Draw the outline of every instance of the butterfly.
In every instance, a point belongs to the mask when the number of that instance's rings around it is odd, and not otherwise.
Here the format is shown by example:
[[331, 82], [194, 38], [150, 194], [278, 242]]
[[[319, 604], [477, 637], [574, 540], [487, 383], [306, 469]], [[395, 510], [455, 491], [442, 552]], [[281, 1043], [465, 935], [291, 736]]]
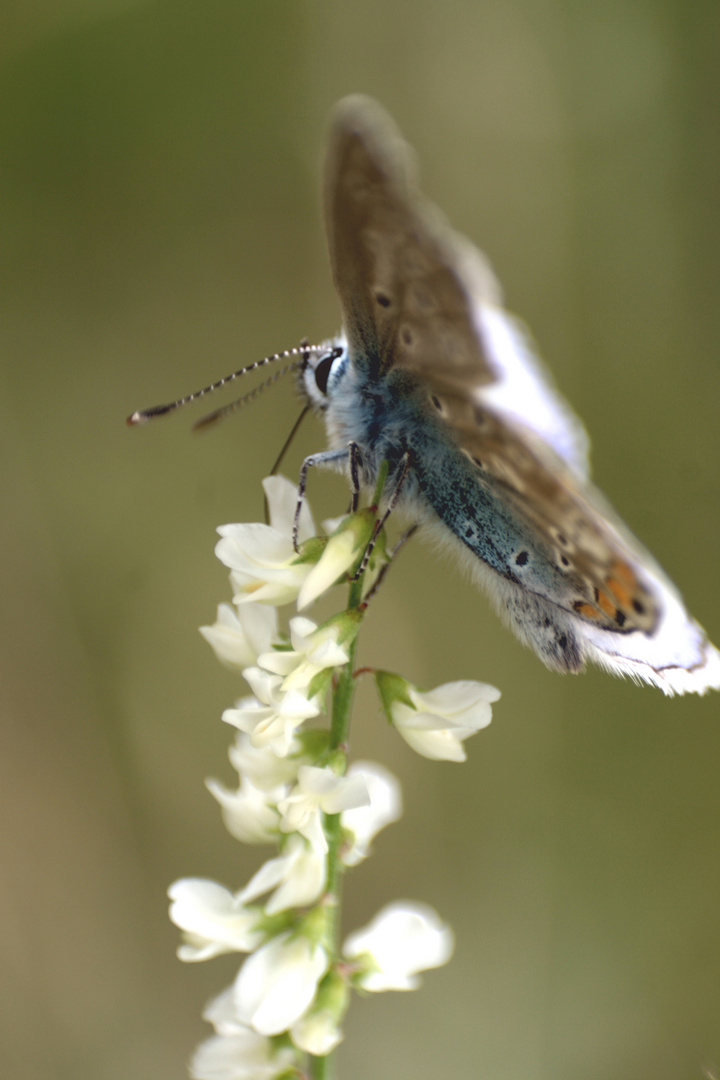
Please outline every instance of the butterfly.
[[413, 156], [389, 116], [370, 98], [354, 96], [341, 100], [332, 114], [325, 170], [324, 204], [331, 268], [342, 311], [343, 334], [304, 357], [300, 384], [309, 404], [325, 418], [330, 451], [312, 456], [311, 463], [349, 469], [349, 444], [355, 444], [361, 484], [373, 486], [384, 460], [397, 484], [398, 509], [457, 554], [514, 632], [549, 668], [562, 673], [580, 671], [588, 660], [613, 673], [653, 684], [669, 695], [720, 689], [720, 655], [686, 610], [677, 590], [589, 481], [588, 441], [582, 425], [545, 375], [520, 325], [503, 309], [499, 285], [482, 253], [452, 229], [418, 190]]

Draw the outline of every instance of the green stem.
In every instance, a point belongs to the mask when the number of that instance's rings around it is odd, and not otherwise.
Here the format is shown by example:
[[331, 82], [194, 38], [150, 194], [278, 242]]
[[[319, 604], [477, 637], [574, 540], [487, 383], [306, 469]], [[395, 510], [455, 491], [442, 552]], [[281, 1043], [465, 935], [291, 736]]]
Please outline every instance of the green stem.
[[[340, 955], [340, 907], [343, 865], [339, 855], [342, 836], [340, 814], [325, 816], [325, 834], [328, 842], [326, 898], [327, 908], [327, 926], [326, 941], [331, 967], [338, 962]], [[349, 660], [341, 671], [333, 697], [329, 749], [343, 754], [346, 762], [347, 748], [355, 684], [354, 670], [358, 636], [356, 634], [349, 649]], [[335, 1073], [335, 1055], [331, 1054], [324, 1057], [309, 1057], [310, 1077], [314, 1080], [331, 1080]], [[357, 611], [362, 605], [362, 577], [350, 584], [348, 609]], [[378, 506], [387, 479], [388, 463], [382, 462], [373, 498], [373, 505]]]
[[[340, 949], [340, 907], [343, 865], [340, 856], [340, 847], [342, 840], [341, 815], [326, 815], [325, 822], [325, 833], [328, 844], [326, 897], [327, 915], [326, 947], [328, 951], [331, 967], [338, 962]], [[350, 646], [348, 662], [341, 670], [333, 698], [329, 747], [331, 751], [340, 751], [346, 755], [355, 686], [354, 669], [358, 636], [356, 634]], [[332, 1080], [334, 1073], [334, 1053], [323, 1057], [309, 1057], [311, 1080]], [[362, 578], [350, 584], [349, 609], [356, 609], [360, 607], [362, 595]]]

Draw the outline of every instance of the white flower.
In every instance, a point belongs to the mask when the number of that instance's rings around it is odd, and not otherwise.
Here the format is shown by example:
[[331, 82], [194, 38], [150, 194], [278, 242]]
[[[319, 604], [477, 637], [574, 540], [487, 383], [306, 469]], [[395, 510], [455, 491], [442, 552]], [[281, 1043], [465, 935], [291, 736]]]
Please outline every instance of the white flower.
[[350, 935], [345, 942], [343, 953], [349, 959], [356, 958], [364, 967], [357, 980], [363, 989], [375, 992], [390, 990], [412, 990], [421, 984], [417, 972], [443, 965], [451, 956], [454, 946], [453, 933], [430, 906], [414, 902], [404, 901], [391, 904], [382, 909], [368, 926]]
[[300, 832], [318, 852], [326, 853], [328, 848], [322, 825], [321, 813], [334, 814], [361, 806], [369, 805], [370, 801], [367, 786], [361, 776], [339, 777], [331, 769], [304, 765], [299, 768], [297, 784], [288, 796], [277, 804], [281, 815], [280, 828], [283, 832]]
[[348, 777], [360, 777], [364, 781], [369, 797], [369, 804], [355, 808], [344, 810], [341, 815], [342, 828], [352, 834], [352, 844], [342, 852], [342, 860], [346, 866], [354, 866], [368, 856], [372, 840], [382, 828], [400, 818], [402, 814], [402, 797], [399, 783], [392, 773], [377, 763], [358, 761], [351, 765], [347, 772]]
[[217, 610], [217, 621], [211, 626], [202, 626], [199, 631], [213, 649], [218, 659], [227, 666], [240, 671], [256, 663], [259, 654], [268, 650], [277, 638], [277, 611], [272, 607], [245, 604], [237, 610], [227, 604], [220, 604]]
[[330, 538], [319, 561], [314, 565], [302, 585], [297, 600], [298, 611], [302, 611], [323, 593], [333, 586], [338, 579], [347, 572], [357, 559], [355, 539], [351, 532], [346, 531]]
[[336, 972], [328, 972], [321, 982], [315, 999], [310, 1009], [293, 1024], [290, 1030], [290, 1035], [295, 1046], [315, 1056], [324, 1056], [332, 1052], [342, 1039], [341, 1023], [348, 1007], [350, 990], [346, 977]]
[[306, 690], [316, 675], [324, 669], [345, 665], [348, 660], [348, 653], [339, 641], [343, 636], [347, 637], [357, 631], [356, 620], [343, 614], [320, 627], [310, 620], [300, 616], [290, 619], [289, 627], [292, 649], [267, 652], [258, 656], [258, 667], [285, 677], [281, 687], [285, 692]]
[[279, 827], [279, 817], [277, 809], [277, 800], [285, 792], [284, 788], [268, 791], [259, 788], [250, 781], [242, 777], [237, 791], [231, 792], [219, 781], [212, 779], [206, 781], [207, 788], [220, 805], [225, 826], [231, 835], [242, 842], [250, 844], [262, 844], [276, 841]]
[[296, 1055], [291, 1047], [276, 1047], [269, 1038], [254, 1031], [238, 1020], [232, 986], [210, 1001], [203, 1012], [203, 1018], [214, 1025], [216, 1036], [203, 1042], [197, 1049], [190, 1065], [190, 1074], [193, 1080], [272, 1080], [291, 1069], [295, 1062]]
[[276, 1049], [271, 1040], [247, 1028], [243, 1028], [241, 1032], [230, 1036], [214, 1036], [201, 1043], [196, 1049], [189, 1066], [189, 1074], [192, 1080], [272, 1080], [288, 1073], [294, 1063], [295, 1055], [290, 1047]]
[[178, 949], [178, 957], [186, 962], [203, 960], [228, 952], [249, 952], [256, 948], [264, 936], [255, 929], [261, 914], [257, 909], [246, 909], [230, 891], [215, 882], [204, 879], [182, 879], [175, 882], [167, 892], [171, 900], [170, 918], [184, 933], [185, 944]]
[[[235, 743], [229, 748], [229, 759], [241, 778], [245, 778], [262, 791], [271, 792], [295, 781], [300, 761], [292, 757], [279, 757], [270, 746], [254, 747], [248, 735], [244, 732], [238, 730]], [[290, 753], [295, 754], [300, 747], [291, 742]]]
[[[270, 525], [258, 524], [233, 524], [220, 527], [218, 531], [221, 537], [215, 549], [218, 559], [231, 570], [231, 580], [236, 592], [234, 603], [241, 604], [251, 602], [280, 605], [294, 601], [311, 568], [312, 563], [299, 561], [293, 547], [292, 532], [298, 496], [297, 487], [283, 477], [268, 477], [263, 482], [268, 502]], [[304, 501], [300, 517], [298, 538], [300, 543], [314, 535], [315, 529], [307, 502]]]
[[499, 699], [500, 691], [490, 685], [472, 681], [460, 681], [442, 685], [428, 692], [421, 692], [398, 676], [383, 672], [376, 672], [376, 679], [387, 714], [392, 724], [415, 751], [428, 758], [440, 760], [466, 761], [466, 754], [462, 744], [464, 740], [489, 724], [491, 720], [491, 704]]
[[322, 894], [326, 881], [326, 861], [322, 853], [306, 843], [300, 835], [295, 834], [289, 837], [283, 854], [266, 862], [238, 895], [238, 900], [246, 904], [274, 888], [274, 892], [264, 907], [267, 915], [272, 915], [292, 907], [302, 907], [314, 903]]
[[280, 757], [286, 757], [293, 743], [294, 732], [308, 719], [317, 716], [321, 711], [318, 703], [298, 691], [285, 692], [282, 688], [283, 680], [281, 676], [272, 674], [256, 666], [244, 670], [243, 675], [255, 694], [255, 698], [247, 698], [240, 701], [234, 709], [225, 710], [222, 719], [250, 735], [252, 745], [259, 748], [270, 747]]
[[235, 981], [233, 995], [238, 1018], [262, 1035], [275, 1035], [288, 1029], [302, 1016], [314, 999], [318, 984], [328, 968], [328, 958], [323, 948], [311, 942], [304, 936], [287, 931], [271, 939], [246, 960]]
[[375, 523], [375, 513], [368, 508], [344, 518], [334, 527], [321, 556], [304, 581], [299, 593], [297, 602], [298, 610], [302, 610], [311, 604], [315, 599], [332, 586], [358, 564], [370, 541]]
[[241, 1034], [249, 1029], [239, 1021], [236, 1011], [232, 985], [209, 1000], [202, 1012], [203, 1019], [212, 1024], [217, 1034], [226, 1035]]
[[202, 1043], [197, 1049], [190, 1064], [190, 1074], [193, 1080], [272, 1080], [293, 1067], [296, 1055], [290, 1047], [276, 1048], [268, 1037], [259, 1034], [238, 1020], [233, 997], [233, 989], [231, 986], [209, 1002], [203, 1013], [203, 1018], [214, 1025], [216, 1035]]
[[326, 1010], [313, 1010], [299, 1019], [292, 1027], [290, 1032], [293, 1043], [300, 1049], [314, 1056], [325, 1056], [333, 1051], [342, 1040], [343, 1034], [334, 1015]]

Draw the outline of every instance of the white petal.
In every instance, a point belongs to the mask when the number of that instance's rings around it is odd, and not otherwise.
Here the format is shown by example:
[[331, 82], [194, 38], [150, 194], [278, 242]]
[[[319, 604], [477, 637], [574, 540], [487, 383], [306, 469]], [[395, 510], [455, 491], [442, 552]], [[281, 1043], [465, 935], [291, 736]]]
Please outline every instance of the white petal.
[[362, 806], [369, 806], [370, 798], [366, 783], [361, 775], [338, 776], [329, 768], [320, 768], [303, 764], [298, 771], [298, 787], [303, 794], [316, 801], [325, 813], [332, 814]]
[[298, 653], [294, 650], [286, 650], [270, 650], [260, 654], [257, 660], [258, 667], [268, 672], [284, 677], [294, 670], [304, 659], [303, 655]]
[[262, 1035], [275, 1035], [286, 1030], [302, 1016], [314, 999], [318, 984], [328, 967], [328, 957], [320, 946], [314, 946], [304, 937], [285, 932], [274, 938], [251, 955], [245, 962], [234, 984], [234, 996], [240, 1019]]
[[[292, 533], [299, 495], [297, 484], [293, 483], [283, 476], [276, 475], [268, 477], [263, 480], [263, 486], [268, 502], [268, 511], [272, 527], [292, 538]], [[303, 499], [299, 523], [298, 540], [302, 543], [317, 533], [307, 499]]]
[[321, 812], [316, 802], [300, 794], [296, 793], [289, 796], [277, 805], [281, 815], [280, 828], [285, 833], [298, 832], [307, 839], [314, 849], [321, 854], [326, 854], [328, 847], [321, 822]]
[[258, 788], [244, 777], [237, 792], [230, 791], [217, 780], [210, 779], [206, 781], [207, 788], [220, 805], [225, 826], [231, 835], [242, 842], [251, 844], [260, 843], [270, 843], [276, 840], [279, 827], [279, 816], [273, 794]]
[[452, 932], [431, 907], [415, 902], [402, 901], [392, 904], [383, 909], [367, 927], [350, 935], [344, 945], [343, 954], [349, 958], [370, 954], [378, 970], [368, 972], [359, 979], [363, 988], [370, 991], [401, 990], [415, 989], [419, 984], [417, 972], [440, 966], [448, 961], [453, 951], [454, 943]]
[[[401, 702], [395, 702], [393, 706], [393, 722], [397, 731], [415, 752], [429, 759], [461, 762], [466, 760], [466, 755], [459, 732], [450, 727], [438, 728], [436, 716], [429, 717], [425, 714], [415, 712]], [[464, 736], [474, 733], [465, 729]]]
[[290, 536], [282, 533], [270, 526], [258, 523], [237, 523], [220, 526], [217, 530], [221, 538], [215, 549], [216, 556], [228, 569], [255, 578], [262, 570], [285, 568], [294, 560], [295, 556]]
[[327, 864], [323, 853], [310, 844], [295, 861], [287, 878], [276, 890], [265, 906], [266, 914], [273, 915], [289, 909], [313, 904], [318, 900], [324, 891], [327, 879]]
[[501, 697], [500, 691], [490, 685], [467, 680], [445, 684], [427, 692], [421, 692], [409, 687], [410, 699], [419, 711], [439, 715], [464, 726], [478, 730], [490, 723], [491, 717], [490, 705]]
[[298, 832], [307, 839], [316, 850], [323, 853], [327, 851], [327, 844], [322, 827], [321, 812], [333, 814], [360, 806], [369, 805], [369, 796], [366, 784], [361, 776], [339, 777], [330, 769], [303, 765], [298, 770], [298, 782], [287, 797], [278, 803], [278, 809], [281, 815], [280, 829], [285, 832]]
[[293, 647], [298, 653], [303, 653], [309, 662], [321, 668], [341, 665], [346, 663], [348, 659], [347, 651], [338, 642], [339, 626], [335, 623], [319, 627], [311, 621], [300, 615], [290, 620], [289, 628]]
[[173, 884], [168, 891], [171, 900], [170, 919], [189, 936], [187, 944], [181, 947], [178, 954], [182, 960], [194, 961], [232, 951], [247, 952], [257, 947], [263, 936], [254, 929], [258, 921], [258, 912], [245, 909], [229, 890], [212, 881], [204, 879], [181, 879]]
[[370, 801], [368, 805], [342, 811], [341, 820], [343, 828], [349, 831], [353, 837], [352, 846], [342, 854], [343, 863], [349, 866], [356, 865], [369, 854], [371, 842], [381, 829], [400, 818], [402, 814], [402, 797], [399, 783], [392, 773], [377, 763], [359, 761], [352, 764], [348, 771], [348, 776], [360, 776], [366, 787]]
[[266, 914], [271, 915], [292, 907], [300, 907], [312, 904], [319, 898], [324, 888], [326, 879], [326, 860], [322, 855], [306, 844], [300, 836], [291, 836], [282, 855], [265, 863], [253, 877], [246, 887], [238, 894], [238, 900], [246, 904], [273, 889], [277, 889], [265, 906]]
[[234, 603], [242, 605], [248, 603], [281, 604], [294, 600], [305, 578], [311, 570], [311, 564], [298, 563], [290, 535], [285, 535], [270, 526], [255, 523], [225, 525], [218, 529], [221, 539], [216, 546], [216, 555], [231, 571], [231, 581], [235, 590]]
[[393, 725], [414, 750], [427, 758], [460, 762], [466, 760], [463, 741], [490, 723], [492, 715], [491, 703], [500, 698], [500, 692], [492, 686], [472, 681], [460, 681], [440, 686], [428, 692], [421, 692], [408, 684], [407, 691], [414, 708], [398, 698], [392, 701], [390, 708]]
[[322, 1010], [317, 1012], [312, 1010], [291, 1027], [291, 1037], [294, 1044], [300, 1049], [314, 1056], [325, 1056], [333, 1051], [342, 1040], [343, 1034], [335, 1018], [328, 1012]]
[[246, 1027], [241, 1032], [228, 1036], [215, 1035], [198, 1046], [189, 1065], [189, 1073], [192, 1080], [274, 1080], [293, 1066], [295, 1056], [290, 1048], [276, 1049], [270, 1040]]
[[291, 641], [294, 649], [298, 651], [304, 650], [307, 639], [317, 631], [318, 625], [313, 621], [303, 616], [295, 616], [290, 621], [289, 625]]
[[[271, 748], [265, 747], [259, 748], [252, 745], [249, 735], [238, 730], [235, 743], [229, 748], [229, 760], [238, 773], [249, 781], [258, 789], [265, 792], [270, 792], [295, 782], [299, 765], [297, 760], [278, 757]], [[291, 750], [297, 751], [299, 747], [291, 747]]]
[[238, 605], [253, 604], [262, 604], [280, 607], [294, 602], [311, 565], [301, 563], [300, 565], [259, 575], [254, 578], [242, 577], [234, 571], [230, 575], [231, 583], [234, 589], [233, 602]]
[[338, 579], [348, 571], [358, 558], [356, 538], [352, 530], [346, 530], [336, 536], [330, 538], [320, 558], [304, 581], [298, 595], [297, 604], [298, 610], [303, 610], [323, 593], [333, 586]]
[[257, 667], [252, 667], [244, 670], [243, 675], [258, 699], [264, 704], [272, 707], [278, 713], [288, 717], [296, 717], [301, 721], [318, 715], [320, 710], [317, 704], [298, 691], [288, 693], [282, 689], [282, 678], [278, 675], [272, 674]]
[[217, 1034], [224, 1035], [241, 1034], [249, 1029], [239, 1021], [235, 1004], [232, 985], [208, 1001], [203, 1010], [202, 1015], [203, 1019], [212, 1024]]
[[294, 732], [306, 720], [319, 714], [321, 706], [298, 691], [286, 693], [281, 689], [281, 678], [258, 668], [244, 669], [243, 675], [255, 692], [260, 701], [250, 698], [242, 700], [235, 709], [225, 710], [222, 719], [250, 735], [252, 745], [257, 748], [270, 747], [280, 757], [286, 757], [293, 743]]
[[259, 654], [268, 650], [272, 642], [277, 636], [277, 613], [273, 607], [246, 605], [237, 611], [228, 604], [220, 604], [217, 610], [217, 621], [211, 626], [200, 627], [200, 632], [210, 645], [221, 662], [234, 669], [241, 670], [255, 664]]

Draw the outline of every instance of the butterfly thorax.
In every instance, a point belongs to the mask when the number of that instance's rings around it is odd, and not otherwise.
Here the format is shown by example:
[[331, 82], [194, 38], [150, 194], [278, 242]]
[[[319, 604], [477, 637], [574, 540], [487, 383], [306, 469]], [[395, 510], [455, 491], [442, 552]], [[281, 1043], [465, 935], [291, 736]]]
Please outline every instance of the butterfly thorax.
[[[382, 379], [369, 377], [369, 362], [351, 359], [345, 338], [338, 338], [328, 343], [328, 353], [309, 358], [301, 374], [300, 390], [314, 410], [323, 415], [331, 450], [345, 450], [352, 442], [358, 447], [361, 482], [366, 489], [374, 486], [383, 460], [389, 463], [391, 481], [406, 452], [412, 453], [413, 433], [417, 433], [420, 419], [418, 408], [420, 393], [411, 376], [401, 372], [391, 373], [389, 377]], [[412, 470], [403, 491], [403, 501], [410, 499], [416, 492]]]
[[[330, 352], [304, 371], [303, 389], [312, 406], [323, 414], [332, 450], [342, 450], [354, 442], [359, 450], [362, 485], [373, 488], [383, 461], [389, 463], [389, 489], [407, 454], [410, 466], [398, 504], [405, 514], [419, 521], [441, 519], [462, 543], [508, 581], [519, 581], [512, 562], [519, 552], [532, 553], [534, 566], [548, 566], [548, 557], [519, 514], [498, 494], [496, 485], [484, 483], [475, 463], [463, 452], [451, 427], [444, 420], [425, 385], [411, 373], [397, 368], [377, 377], [373, 363], [366, 358], [351, 358], [343, 338], [329, 344], [329, 349], [342, 347], [342, 353], [329, 360]], [[497, 524], [500, 518], [504, 524], [500, 530]]]

